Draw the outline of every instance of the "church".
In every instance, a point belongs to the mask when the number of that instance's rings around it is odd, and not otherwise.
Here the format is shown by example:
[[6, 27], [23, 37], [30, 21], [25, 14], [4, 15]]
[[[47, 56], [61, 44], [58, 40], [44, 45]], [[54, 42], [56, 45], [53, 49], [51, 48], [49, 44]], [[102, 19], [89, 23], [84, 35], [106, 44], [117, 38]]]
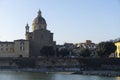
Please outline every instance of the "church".
[[56, 43], [57, 42], [53, 41], [53, 33], [52, 33], [48, 30], [47, 29], [47, 25], [46, 21], [42, 16], [41, 12], [39, 9], [37, 17], [35, 17], [34, 21], [33, 19], [32, 28], [32, 32], [29, 32], [29, 28], [30, 28], [28, 24], [25, 27], [26, 30], [24, 31], [26, 31], [25, 34], [26, 39], [21, 39], [15, 40], [12, 42], [5, 41], [5, 42], [0, 41], [0, 57], [19, 57], [21, 55], [24, 57], [28, 57], [35, 56], [37, 57], [41, 55], [40, 51], [43, 47], [48, 46], [52, 46], [54, 49], [56, 45]]
[[26, 35], [26, 40], [29, 40], [30, 42], [30, 55], [33, 56], [40, 56], [40, 50], [45, 46], [51, 46], [55, 48], [56, 43], [57, 42], [53, 41], [53, 33], [52, 33], [48, 30], [47, 29], [47, 25], [46, 21], [42, 16], [41, 12], [39, 9], [37, 17], [33, 20], [32, 27], [32, 32], [29, 32], [29, 25], [27, 24], [25, 28], [26, 28], [26, 32], [25, 37]]

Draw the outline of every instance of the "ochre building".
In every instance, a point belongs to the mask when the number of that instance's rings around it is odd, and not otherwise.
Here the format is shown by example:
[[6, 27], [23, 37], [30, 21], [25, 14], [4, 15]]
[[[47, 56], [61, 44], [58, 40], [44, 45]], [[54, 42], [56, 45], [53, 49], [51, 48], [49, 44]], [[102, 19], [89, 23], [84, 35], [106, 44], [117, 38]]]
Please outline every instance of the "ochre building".
[[117, 48], [115, 53], [115, 57], [120, 58], [120, 42], [116, 42], [113, 44], [115, 44]]

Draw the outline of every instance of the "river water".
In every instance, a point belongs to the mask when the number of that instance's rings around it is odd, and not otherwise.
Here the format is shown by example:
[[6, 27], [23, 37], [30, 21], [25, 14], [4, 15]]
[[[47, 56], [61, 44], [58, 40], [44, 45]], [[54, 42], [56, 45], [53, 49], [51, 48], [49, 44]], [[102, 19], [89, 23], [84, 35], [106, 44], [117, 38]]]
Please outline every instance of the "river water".
[[38, 73], [24, 72], [18, 72], [4, 71], [0, 71], [0, 80], [120, 80], [120, 77], [109, 77], [95, 76], [86, 75], [82, 75], [76, 74], [78, 75], [74, 74], [62, 73]]

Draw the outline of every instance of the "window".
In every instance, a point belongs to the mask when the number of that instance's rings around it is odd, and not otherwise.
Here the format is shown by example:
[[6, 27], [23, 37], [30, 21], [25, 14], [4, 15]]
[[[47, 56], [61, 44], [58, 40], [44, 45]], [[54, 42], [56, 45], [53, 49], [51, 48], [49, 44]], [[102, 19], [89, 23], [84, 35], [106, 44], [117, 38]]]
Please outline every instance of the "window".
[[32, 36], [30, 36], [30, 39], [32, 39]]
[[22, 46], [20, 46], [20, 52], [22, 50]]
[[3, 51], [3, 48], [1, 48], [1, 51]]
[[24, 42], [22, 41], [21, 40], [20, 45], [24, 45]]
[[20, 51], [24, 51], [24, 47], [22, 46], [20, 46]]
[[10, 48], [10, 52], [14, 52], [14, 48]]
[[8, 45], [9, 44], [6, 44], [6, 48]]
[[3, 44], [0, 45], [3, 46]]
[[8, 51], [8, 48], [6, 48], [6, 51]]
[[20, 45], [22, 45], [22, 42], [20, 42]]

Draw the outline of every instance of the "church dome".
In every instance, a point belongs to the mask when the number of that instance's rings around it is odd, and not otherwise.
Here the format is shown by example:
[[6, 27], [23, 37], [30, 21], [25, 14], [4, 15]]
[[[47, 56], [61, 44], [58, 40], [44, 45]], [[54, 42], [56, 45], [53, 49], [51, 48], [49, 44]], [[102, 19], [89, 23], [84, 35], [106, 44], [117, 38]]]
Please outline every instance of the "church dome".
[[33, 21], [33, 25], [32, 23], [33, 32], [35, 30], [46, 29], [47, 24], [46, 23], [45, 19], [41, 16], [41, 11], [39, 9], [38, 14], [38, 15]]

